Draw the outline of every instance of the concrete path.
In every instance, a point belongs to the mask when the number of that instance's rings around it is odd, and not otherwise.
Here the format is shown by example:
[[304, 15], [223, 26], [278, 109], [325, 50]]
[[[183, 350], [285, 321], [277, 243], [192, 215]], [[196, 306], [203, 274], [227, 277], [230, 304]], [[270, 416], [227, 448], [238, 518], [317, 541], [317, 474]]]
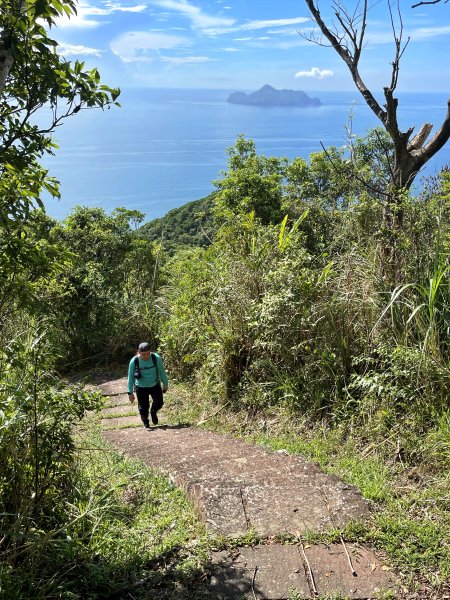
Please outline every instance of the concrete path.
[[266, 599], [277, 600], [288, 599], [295, 592], [298, 598], [313, 598], [332, 594], [354, 599], [374, 598], [395, 587], [395, 582], [389, 571], [371, 550], [349, 544], [317, 545], [298, 544], [292, 545], [273, 544], [273, 535], [291, 533], [299, 538], [310, 532], [319, 532], [341, 527], [353, 520], [366, 520], [370, 518], [369, 508], [359, 491], [336, 477], [324, 474], [317, 464], [307, 462], [304, 458], [270, 451], [235, 438], [188, 426], [166, 424], [147, 430], [142, 427], [136, 409], [131, 407], [125, 394], [126, 382], [124, 378], [103, 383], [99, 387], [110, 400], [110, 407], [104, 411], [104, 436], [118, 449], [167, 475], [173, 483], [186, 491], [201, 518], [212, 533], [229, 537], [239, 536], [251, 530], [271, 542], [252, 548], [239, 548], [230, 553], [215, 553], [212, 558], [211, 597], [220, 600]]

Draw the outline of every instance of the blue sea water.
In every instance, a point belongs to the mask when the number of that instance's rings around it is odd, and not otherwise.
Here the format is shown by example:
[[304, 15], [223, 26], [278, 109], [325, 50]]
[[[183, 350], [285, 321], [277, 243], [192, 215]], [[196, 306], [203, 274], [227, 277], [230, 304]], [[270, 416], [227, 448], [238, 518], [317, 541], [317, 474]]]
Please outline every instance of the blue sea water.
[[[317, 108], [281, 107], [258, 107], [228, 104], [226, 100], [231, 90], [166, 90], [133, 88], [123, 91], [120, 100], [122, 107], [102, 111], [98, 110], [82, 111], [56, 129], [55, 138], [60, 147], [55, 156], [46, 158], [44, 163], [50, 174], [60, 179], [62, 196], [60, 201], [49, 198], [45, 200], [47, 213], [61, 220], [77, 205], [102, 207], [108, 212], [119, 206], [142, 211], [148, 220], [162, 216], [171, 209], [205, 196], [214, 190], [213, 182], [226, 167], [226, 149], [234, 144], [241, 133], [255, 141], [257, 153], [268, 156], [307, 157], [312, 153], [330, 145], [341, 146], [347, 144], [346, 128], [351, 123], [352, 132], [361, 135], [380, 124], [357, 92], [307, 93], [321, 99], [323, 105]], [[418, 129], [426, 121], [439, 127], [446, 115], [447, 97], [442, 93], [400, 95], [399, 125], [403, 130], [413, 125]], [[424, 175], [431, 175], [450, 162], [450, 142], [425, 166]]]

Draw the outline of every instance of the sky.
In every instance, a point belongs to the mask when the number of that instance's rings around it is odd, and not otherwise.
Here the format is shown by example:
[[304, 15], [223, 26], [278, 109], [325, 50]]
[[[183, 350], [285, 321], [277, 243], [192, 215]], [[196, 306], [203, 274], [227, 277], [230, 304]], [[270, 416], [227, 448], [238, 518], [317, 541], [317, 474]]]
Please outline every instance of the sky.
[[[59, 52], [69, 60], [82, 59], [88, 67], [98, 67], [105, 84], [123, 87], [192, 88], [220, 88], [230, 90], [255, 90], [268, 83], [278, 88], [324, 91], [353, 90], [354, 86], [347, 68], [332, 48], [308, 41], [314, 33], [314, 25], [304, 0], [82, 0], [78, 5], [78, 15], [60, 19], [50, 35], [59, 42]], [[392, 62], [395, 53], [393, 28], [397, 36], [403, 26], [402, 41], [409, 41], [402, 56], [398, 91], [450, 91], [450, 2], [412, 8], [413, 0], [401, 0], [401, 16], [396, 1], [392, 0], [392, 22], [388, 8], [388, 0], [370, 0], [365, 45], [359, 69], [367, 85], [381, 89], [390, 83]], [[318, 0], [321, 14], [329, 22], [333, 1]], [[357, 11], [362, 2], [341, 0], [350, 13]]]

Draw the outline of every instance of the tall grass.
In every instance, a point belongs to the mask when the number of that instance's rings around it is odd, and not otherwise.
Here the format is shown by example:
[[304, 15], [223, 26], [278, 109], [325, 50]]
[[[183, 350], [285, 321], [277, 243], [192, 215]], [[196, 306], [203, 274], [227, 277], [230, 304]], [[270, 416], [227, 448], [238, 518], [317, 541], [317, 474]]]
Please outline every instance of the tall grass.
[[0, 387], [0, 511], [1, 515], [0, 548], [3, 564], [7, 571], [25, 563], [31, 571], [38, 573], [41, 559], [60, 536], [67, 517], [65, 508], [66, 502], [73, 494], [74, 445], [72, 431], [74, 424], [80, 421], [86, 411], [98, 407], [99, 395], [84, 392], [80, 387], [66, 385], [52, 369], [55, 357], [47, 345], [43, 334], [33, 336], [31, 331], [23, 331], [22, 335], [4, 345], [0, 353], [1, 372]]
[[[59, 510], [59, 520], [36, 527], [30, 531], [13, 565], [6, 548], [2, 549], [0, 568], [0, 597], [10, 600], [41, 600], [55, 598], [78, 600], [131, 597], [140, 598], [205, 598], [206, 592], [201, 580], [208, 557], [209, 542], [205, 527], [201, 524], [183, 493], [171, 485], [166, 478], [153, 472], [138, 461], [129, 460], [109, 447], [102, 438], [94, 416], [82, 424], [74, 438], [74, 450], [70, 491], [66, 489], [64, 497], [54, 499], [54, 508]], [[194, 581], [197, 589], [191, 590]]]

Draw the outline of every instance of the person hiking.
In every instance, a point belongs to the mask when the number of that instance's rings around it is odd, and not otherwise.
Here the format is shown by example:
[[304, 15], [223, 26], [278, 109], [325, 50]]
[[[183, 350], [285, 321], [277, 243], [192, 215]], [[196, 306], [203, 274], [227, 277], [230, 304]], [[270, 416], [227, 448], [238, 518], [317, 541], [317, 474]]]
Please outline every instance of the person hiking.
[[[136, 356], [132, 357], [129, 363], [128, 370], [128, 396], [131, 403], [135, 402], [135, 392], [137, 397], [139, 413], [145, 428], [150, 429], [149, 418], [149, 410], [153, 425], [158, 425], [158, 418], [157, 413], [163, 405], [163, 394], [168, 390], [169, 382], [161, 356], [155, 352], [151, 352], [151, 348], [148, 342], [143, 342], [139, 344]], [[152, 402], [150, 408], [150, 398], [151, 396]]]

